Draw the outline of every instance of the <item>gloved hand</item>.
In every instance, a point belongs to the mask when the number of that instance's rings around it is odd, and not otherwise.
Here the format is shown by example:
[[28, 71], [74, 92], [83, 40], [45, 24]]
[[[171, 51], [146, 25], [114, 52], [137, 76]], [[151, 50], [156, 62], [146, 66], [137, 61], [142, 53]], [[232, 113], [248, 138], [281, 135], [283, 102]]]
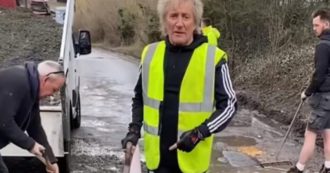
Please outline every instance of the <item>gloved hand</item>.
[[126, 149], [126, 146], [128, 142], [130, 142], [135, 146], [137, 143], [140, 137], [140, 131], [138, 127], [132, 126], [130, 124], [129, 131], [126, 135], [126, 137], [121, 140], [122, 148], [125, 149]]
[[185, 132], [180, 136], [180, 140], [177, 143], [177, 148], [183, 151], [188, 152], [192, 151], [199, 142], [204, 139], [204, 138], [202, 134], [198, 128], [195, 128], [195, 129]]

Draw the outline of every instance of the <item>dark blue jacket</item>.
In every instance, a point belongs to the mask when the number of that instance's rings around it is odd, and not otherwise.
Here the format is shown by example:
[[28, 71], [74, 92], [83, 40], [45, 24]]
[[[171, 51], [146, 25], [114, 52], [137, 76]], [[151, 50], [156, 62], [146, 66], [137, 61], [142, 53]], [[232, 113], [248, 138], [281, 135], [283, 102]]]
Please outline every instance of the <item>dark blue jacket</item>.
[[[11, 142], [22, 148], [30, 151], [33, 147], [36, 141], [45, 147], [47, 156], [51, 162], [56, 162], [56, 159], [50, 146], [43, 128], [41, 122], [39, 107], [39, 75], [37, 70], [37, 66], [33, 63], [27, 63], [23, 66], [15, 66], [0, 71], [0, 143], [0, 149], [4, 147]], [[23, 132], [27, 131], [28, 135]]]
[[330, 30], [322, 33], [320, 37], [320, 41], [317, 45], [315, 49], [314, 62], [315, 60], [315, 70], [313, 74], [311, 82], [306, 91], [306, 95], [309, 96], [314, 93], [319, 92], [329, 92], [330, 90]]

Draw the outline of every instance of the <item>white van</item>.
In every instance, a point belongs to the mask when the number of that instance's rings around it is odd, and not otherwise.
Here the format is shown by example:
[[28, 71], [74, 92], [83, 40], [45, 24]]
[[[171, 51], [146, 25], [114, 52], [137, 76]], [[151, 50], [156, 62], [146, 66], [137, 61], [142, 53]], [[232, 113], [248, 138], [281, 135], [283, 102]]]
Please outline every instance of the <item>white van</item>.
[[[61, 91], [61, 104], [56, 106], [40, 106], [42, 124], [47, 136], [49, 142], [53, 150], [56, 157], [59, 158], [60, 172], [70, 172], [69, 163], [70, 162], [69, 157], [71, 149], [70, 142], [71, 144], [71, 130], [80, 127], [81, 120], [80, 93], [79, 95], [80, 78], [77, 70], [76, 61], [79, 56], [91, 53], [91, 42], [90, 33], [85, 30], [79, 31], [77, 39], [73, 36], [72, 25], [73, 27], [75, 0], [67, 0], [62, 36], [60, 55], [58, 61], [63, 65], [66, 77], [66, 81], [65, 85]], [[13, 144], [10, 144], [1, 150], [1, 156], [24, 157], [29, 157], [33, 156], [27, 151], [20, 148]]]

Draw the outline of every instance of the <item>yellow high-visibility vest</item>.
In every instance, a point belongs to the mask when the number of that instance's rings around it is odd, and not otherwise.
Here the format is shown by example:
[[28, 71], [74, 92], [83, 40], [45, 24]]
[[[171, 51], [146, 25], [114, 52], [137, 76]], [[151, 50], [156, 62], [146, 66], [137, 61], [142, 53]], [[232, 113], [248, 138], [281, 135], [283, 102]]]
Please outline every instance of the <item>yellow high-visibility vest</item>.
[[[178, 139], [183, 132], [193, 129], [203, 123], [211, 115], [214, 110], [214, 97], [215, 69], [218, 62], [223, 59], [227, 59], [226, 53], [213, 45], [205, 43], [196, 48], [193, 53], [185, 73], [180, 87], [178, 121]], [[142, 73], [143, 106], [144, 142], [146, 162], [148, 170], [154, 170], [158, 168], [160, 160], [160, 135], [159, 128], [160, 122], [159, 111], [159, 107], [164, 97], [164, 69], [165, 41], [162, 41], [147, 45], [144, 49], [141, 57]], [[213, 139], [213, 135], [201, 141], [192, 151], [188, 153], [177, 150], [178, 162], [181, 171], [185, 173], [201, 173], [207, 171], [210, 163]]]
[[207, 26], [207, 27], [202, 28], [202, 34], [207, 37], [208, 41], [209, 44], [213, 45], [218, 46], [218, 40], [219, 40], [221, 35], [218, 29], [211, 26]]

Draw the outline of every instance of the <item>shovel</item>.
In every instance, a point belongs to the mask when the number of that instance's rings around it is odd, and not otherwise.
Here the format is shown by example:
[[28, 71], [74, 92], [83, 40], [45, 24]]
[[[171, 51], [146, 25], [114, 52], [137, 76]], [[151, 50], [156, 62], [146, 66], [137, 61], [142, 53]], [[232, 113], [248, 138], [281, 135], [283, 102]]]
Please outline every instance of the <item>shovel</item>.
[[301, 100], [299, 105], [292, 120], [288, 129], [285, 135], [282, 140], [280, 147], [275, 156], [275, 158], [276, 162], [260, 163], [260, 166], [264, 168], [265, 167], [273, 166], [290, 165], [291, 167], [292, 163], [289, 161], [278, 161], [278, 157], [280, 154], [287, 139], [289, 135], [295, 121], [298, 116], [298, 114], [304, 102], [304, 100]]
[[301, 109], [302, 103], [303, 105], [304, 100], [301, 100], [301, 101], [292, 120], [290, 125], [284, 137], [283, 137], [281, 145], [275, 157], [276, 160], [278, 160], [278, 156], [279, 156], [281, 151], [282, 151], [284, 144], [285, 143], [290, 132], [296, 119], [300, 109]]

